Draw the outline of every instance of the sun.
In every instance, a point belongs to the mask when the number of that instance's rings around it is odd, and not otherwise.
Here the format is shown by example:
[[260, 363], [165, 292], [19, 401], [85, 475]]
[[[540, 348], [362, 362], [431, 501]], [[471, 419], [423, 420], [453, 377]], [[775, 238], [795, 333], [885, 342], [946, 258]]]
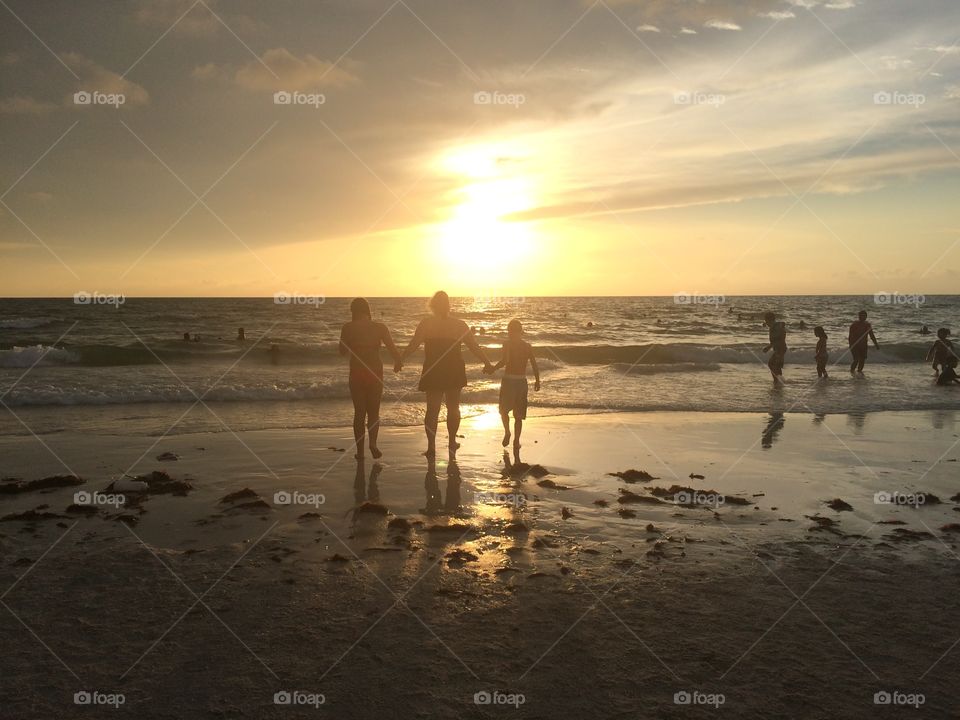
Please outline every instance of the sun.
[[522, 277], [522, 268], [518, 264], [528, 260], [536, 245], [536, 231], [531, 223], [512, 221], [508, 215], [536, 206], [536, 188], [534, 180], [516, 169], [519, 164], [504, 146], [486, 145], [459, 149], [445, 156], [443, 164], [447, 171], [455, 174], [461, 184], [449, 195], [450, 211], [449, 219], [436, 226], [436, 242], [448, 270], [474, 287], [500, 285], [516, 277]]

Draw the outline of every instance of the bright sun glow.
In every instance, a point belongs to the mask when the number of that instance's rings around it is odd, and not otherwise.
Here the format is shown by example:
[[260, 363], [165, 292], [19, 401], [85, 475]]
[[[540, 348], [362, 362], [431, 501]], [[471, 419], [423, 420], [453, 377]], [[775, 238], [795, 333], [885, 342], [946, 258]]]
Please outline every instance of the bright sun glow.
[[512, 213], [531, 208], [536, 204], [534, 181], [514, 171], [517, 156], [515, 149], [502, 145], [484, 145], [458, 149], [443, 158], [442, 166], [445, 171], [453, 173], [464, 183], [454, 191], [450, 199], [453, 205], [449, 220], [437, 226], [437, 241], [447, 267], [460, 281], [484, 288], [502, 285], [523, 276], [519, 264], [528, 259], [536, 246], [536, 234], [531, 224], [511, 221], [504, 218]]

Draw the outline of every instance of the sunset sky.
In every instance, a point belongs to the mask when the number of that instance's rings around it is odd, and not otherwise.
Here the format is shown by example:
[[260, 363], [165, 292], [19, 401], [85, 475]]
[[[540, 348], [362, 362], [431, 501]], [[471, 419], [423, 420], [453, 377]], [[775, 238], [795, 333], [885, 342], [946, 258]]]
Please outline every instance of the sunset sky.
[[[137, 295], [244, 296], [288, 291], [328, 295], [424, 295], [440, 287], [465, 295], [669, 295], [680, 291], [737, 294], [920, 292], [955, 293], [960, 287], [960, 4], [954, 0], [524, 0], [324, 0], [150, 0], [105, 4], [4, 0], [0, 5], [0, 137], [0, 296], [60, 296], [83, 290]], [[101, 93], [90, 105], [74, 102], [80, 92]], [[275, 103], [275, 92], [298, 93], [290, 104]], [[119, 93], [123, 105], [96, 104]]]

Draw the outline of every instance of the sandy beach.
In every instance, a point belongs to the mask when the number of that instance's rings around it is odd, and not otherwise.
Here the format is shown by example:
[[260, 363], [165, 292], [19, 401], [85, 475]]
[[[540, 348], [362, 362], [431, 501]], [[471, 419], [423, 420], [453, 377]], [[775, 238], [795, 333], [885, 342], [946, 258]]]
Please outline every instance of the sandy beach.
[[[3, 493], [0, 531], [5, 555], [3, 643], [18, 649], [3, 659], [4, 705], [13, 717], [130, 713], [139, 717], [370, 717], [501, 717], [710, 717], [719, 710], [741, 717], [769, 717], [803, 709], [804, 717], [848, 718], [904, 713], [906, 701], [937, 717], [957, 711], [951, 685], [960, 657], [953, 653], [958, 565], [955, 485], [958, 435], [953, 412], [895, 412], [848, 416], [667, 413], [576, 415], [534, 418], [524, 435], [523, 466], [504, 460], [494, 411], [464, 421], [456, 462], [422, 458], [422, 432], [412, 427], [385, 431], [380, 464], [352, 459], [350, 428], [171, 435], [166, 437], [53, 434], [0, 439], [7, 475], [22, 482], [73, 474], [85, 482], [69, 487]], [[130, 492], [118, 503], [110, 478], [152, 474], [149, 493]], [[101, 692], [93, 701], [122, 705], [76, 709], [75, 692]], [[80, 499], [101, 504], [72, 509], [76, 492], [104, 493]], [[875, 705], [877, 693], [890, 692], [895, 708]], [[277, 692], [290, 692], [292, 706], [274, 703]]]

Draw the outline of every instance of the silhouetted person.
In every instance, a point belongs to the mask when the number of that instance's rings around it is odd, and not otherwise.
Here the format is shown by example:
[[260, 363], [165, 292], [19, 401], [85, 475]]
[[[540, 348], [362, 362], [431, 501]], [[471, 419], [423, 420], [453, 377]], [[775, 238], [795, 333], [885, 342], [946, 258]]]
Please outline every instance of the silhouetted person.
[[936, 374], [939, 374], [941, 368], [945, 366], [946, 361], [951, 357], [956, 357], [952, 343], [948, 338], [951, 334], [949, 329], [945, 328], [939, 328], [937, 332], [937, 339], [928, 351], [926, 359], [929, 363], [932, 359], [932, 366]]
[[183, 335], [183, 341], [188, 343], [191, 339], [190, 333], [186, 331]]
[[464, 343], [476, 357], [483, 362], [485, 372], [489, 372], [492, 366], [471, 330], [464, 321], [451, 316], [449, 296], [443, 291], [437, 291], [428, 304], [433, 314], [420, 322], [411, 341], [401, 356], [402, 361], [424, 344], [425, 358], [418, 389], [426, 393], [426, 413], [424, 423], [428, 446], [425, 453], [429, 458], [436, 455], [436, 435], [440, 406], [445, 402], [447, 413], [448, 446], [451, 453], [459, 447], [456, 436], [460, 423], [460, 393], [467, 384], [465, 367], [460, 347]]
[[827, 347], [827, 334], [822, 326], [818, 326], [814, 328], [814, 333], [818, 340], [815, 351], [815, 355], [818, 377], [827, 379], [828, 375], [826, 365], [829, 357]]
[[769, 343], [763, 348], [763, 352], [773, 351], [768, 364], [775, 384], [783, 383], [783, 368], [787, 351], [786, 338], [787, 330], [784, 322], [776, 320], [776, 314], [768, 311], [764, 316], [764, 325], [769, 328]]
[[798, 329], [802, 331], [807, 329], [807, 325], [806, 325], [805, 321], [801, 320], [799, 323]]
[[244, 328], [240, 327], [242, 328], [238, 328], [237, 341], [240, 342], [244, 342], [245, 340], [245, 333]]
[[954, 383], [960, 383], [960, 376], [956, 373], [957, 360], [956, 356], [949, 356], [946, 360], [936, 382], [940, 386], [952, 385]]
[[493, 367], [492, 372], [505, 366], [505, 373], [501, 383], [499, 398], [499, 409], [505, 433], [502, 444], [506, 448], [510, 442], [509, 415], [513, 411], [514, 421], [514, 432], [513, 445], [515, 453], [519, 453], [521, 445], [520, 440], [523, 424], [526, 417], [528, 401], [528, 384], [526, 369], [529, 362], [534, 373], [535, 381], [534, 390], [539, 391], [541, 386], [539, 368], [531, 345], [523, 339], [523, 328], [519, 320], [513, 318], [508, 325], [508, 339], [503, 346], [501, 359]]
[[872, 341], [875, 347], [879, 348], [872, 326], [866, 319], [867, 315], [866, 311], [859, 311], [858, 320], [852, 323], [849, 329], [848, 342], [852, 357], [850, 372], [862, 373], [868, 352], [868, 339]]
[[928, 327], [927, 325], [923, 325], [919, 331], [919, 334], [923, 335], [927, 335], [931, 334], [931, 332]]
[[352, 320], [342, 326], [339, 349], [341, 355], [349, 355], [349, 387], [354, 408], [353, 431], [357, 450], [355, 456], [358, 460], [364, 457], [364, 426], [369, 437], [371, 455], [378, 459], [382, 454], [378, 447], [379, 415], [383, 389], [383, 366], [380, 353], [381, 346], [385, 346], [394, 358], [394, 373], [402, 370], [402, 361], [388, 329], [384, 324], [372, 320], [369, 304], [364, 298], [355, 298], [350, 305]]

